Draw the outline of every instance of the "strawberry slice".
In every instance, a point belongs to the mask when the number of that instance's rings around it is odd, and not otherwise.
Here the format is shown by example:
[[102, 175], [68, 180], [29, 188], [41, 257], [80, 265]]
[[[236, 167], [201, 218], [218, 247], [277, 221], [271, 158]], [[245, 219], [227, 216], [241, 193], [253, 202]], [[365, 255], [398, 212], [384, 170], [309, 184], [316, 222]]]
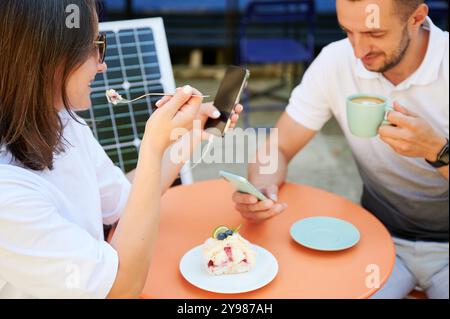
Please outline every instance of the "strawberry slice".
[[227, 246], [227, 247], [224, 248], [224, 250], [226, 253], [230, 262], [234, 261], [233, 260], [232, 255], [232, 248]]

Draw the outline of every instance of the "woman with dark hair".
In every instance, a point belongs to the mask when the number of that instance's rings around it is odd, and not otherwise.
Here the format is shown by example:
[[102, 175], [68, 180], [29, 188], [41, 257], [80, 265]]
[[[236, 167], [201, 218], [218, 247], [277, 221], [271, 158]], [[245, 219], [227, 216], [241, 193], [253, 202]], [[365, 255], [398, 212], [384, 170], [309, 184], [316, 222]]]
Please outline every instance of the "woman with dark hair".
[[[203, 125], [209, 116], [217, 118], [217, 110], [211, 105], [203, 105], [198, 91], [188, 86], [178, 90], [172, 99], [164, 99], [148, 121], [139, 154], [139, 159], [132, 187], [121, 171], [113, 165], [83, 120], [72, 112], [90, 107], [91, 84], [97, 73], [106, 71], [104, 60], [106, 39], [98, 34], [98, 19], [94, 0], [0, 0], [0, 298], [138, 298], [147, 277], [158, 228], [160, 197], [178, 174], [181, 165], [166, 161], [172, 131], [177, 128], [192, 129], [194, 119], [201, 120]], [[80, 28], [66, 28], [66, 8], [70, 5], [79, 7]], [[119, 221], [110, 245], [104, 241], [102, 224], [113, 224]], [[238, 121], [235, 114], [232, 125]]]

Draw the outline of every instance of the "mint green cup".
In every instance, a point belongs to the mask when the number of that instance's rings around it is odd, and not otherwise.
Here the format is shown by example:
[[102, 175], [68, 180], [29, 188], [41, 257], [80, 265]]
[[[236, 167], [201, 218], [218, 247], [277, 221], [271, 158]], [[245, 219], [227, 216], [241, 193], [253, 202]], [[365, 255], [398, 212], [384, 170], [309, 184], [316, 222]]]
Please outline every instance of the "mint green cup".
[[365, 138], [377, 137], [379, 128], [383, 125], [391, 125], [386, 119], [388, 112], [393, 110], [386, 97], [370, 94], [355, 94], [347, 98], [347, 119], [349, 128], [352, 134], [358, 137]]

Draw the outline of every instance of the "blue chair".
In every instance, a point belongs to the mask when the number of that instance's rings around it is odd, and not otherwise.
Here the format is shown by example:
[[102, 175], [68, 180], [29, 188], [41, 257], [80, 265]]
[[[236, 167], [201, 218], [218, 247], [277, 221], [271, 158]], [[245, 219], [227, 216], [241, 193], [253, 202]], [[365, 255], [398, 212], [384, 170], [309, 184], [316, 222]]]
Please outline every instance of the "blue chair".
[[[239, 36], [239, 63], [244, 66], [251, 64], [261, 65], [268, 64], [280, 64], [284, 66], [291, 64], [297, 65], [302, 64], [308, 65], [313, 61], [315, 42], [314, 38], [315, 30], [315, 0], [290, 0], [288, 1], [258, 1], [250, 2], [241, 21]], [[280, 83], [261, 92], [251, 92], [247, 89], [244, 95], [243, 102], [247, 106], [244, 115], [245, 126], [250, 127], [249, 113], [265, 110], [275, 110], [284, 109], [287, 99], [276, 95], [276, 91], [286, 87], [287, 82], [284, 76]], [[281, 105], [273, 105], [249, 109], [248, 104], [248, 99], [261, 96], [267, 96], [285, 102]]]

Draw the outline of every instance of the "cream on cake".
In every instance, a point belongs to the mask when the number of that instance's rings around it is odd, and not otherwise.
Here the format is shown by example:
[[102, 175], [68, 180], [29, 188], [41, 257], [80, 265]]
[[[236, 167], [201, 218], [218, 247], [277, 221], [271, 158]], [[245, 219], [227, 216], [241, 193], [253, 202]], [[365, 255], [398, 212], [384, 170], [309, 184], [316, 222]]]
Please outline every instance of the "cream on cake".
[[203, 261], [208, 273], [212, 275], [219, 275], [236, 274], [248, 272], [254, 268], [256, 260], [256, 253], [252, 250], [249, 242], [240, 235], [237, 231], [233, 231], [223, 226], [216, 228], [220, 230], [213, 233], [213, 238], [209, 238], [204, 244], [203, 251]]

